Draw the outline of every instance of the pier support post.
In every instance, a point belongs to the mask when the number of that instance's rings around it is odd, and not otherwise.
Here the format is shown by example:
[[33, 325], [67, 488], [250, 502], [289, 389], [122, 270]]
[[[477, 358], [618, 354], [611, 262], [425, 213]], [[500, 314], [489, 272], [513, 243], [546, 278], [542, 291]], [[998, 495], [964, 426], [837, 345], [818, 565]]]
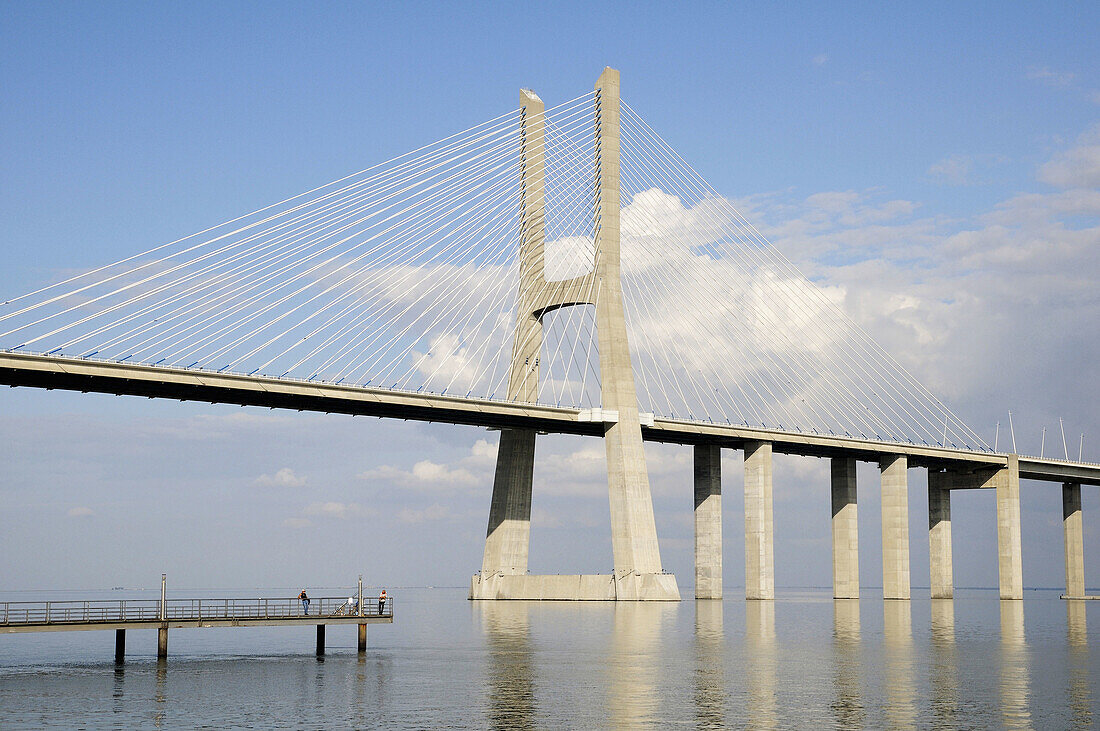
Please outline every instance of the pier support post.
[[721, 459], [721, 450], [718, 445], [704, 444], [694, 446], [695, 586], [695, 599], [721, 599], [723, 595], [722, 554]]
[[115, 663], [123, 663], [125, 659], [125, 629], [116, 629], [115, 634]]
[[166, 626], [158, 628], [158, 644], [157, 655], [158, 659], [163, 659], [167, 658], [168, 648], [168, 628]]
[[928, 470], [928, 515], [930, 558], [930, 586], [932, 599], [948, 599], [953, 597], [953, 566], [951, 520], [951, 493], [946, 483], [947, 473]]
[[745, 534], [745, 582], [746, 600], [774, 600], [773, 508], [772, 493], [772, 443], [751, 441], [744, 444]]
[[322, 624], [316, 625], [316, 657], [322, 657], [325, 653], [325, 642], [326, 626]]
[[1082, 598], [1085, 593], [1083, 527], [1080, 483], [1064, 483], [1062, 487], [1066, 590], [1067, 598]]
[[851, 458], [832, 458], [831, 463], [832, 543], [834, 599], [859, 599], [858, 540], [856, 460]]
[[996, 490], [997, 510], [999, 575], [1000, 599], [1022, 600], [1023, 596], [1019, 477], [1019, 459], [1017, 455], [1009, 455], [1007, 466], [998, 480]]
[[367, 624], [357, 624], [358, 631], [357, 644], [357, 652], [362, 653], [366, 652], [367, 634]]
[[883, 599], [910, 600], [910, 574], [908, 518], [907, 457], [901, 454], [882, 459], [880, 463], [882, 502]]

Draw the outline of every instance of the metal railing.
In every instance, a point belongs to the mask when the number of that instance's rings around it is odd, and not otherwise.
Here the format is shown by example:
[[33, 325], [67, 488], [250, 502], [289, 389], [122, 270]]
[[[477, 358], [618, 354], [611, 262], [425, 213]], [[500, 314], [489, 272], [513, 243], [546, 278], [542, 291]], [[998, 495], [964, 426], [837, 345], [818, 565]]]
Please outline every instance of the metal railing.
[[361, 610], [354, 600], [349, 604], [347, 598], [319, 597], [309, 599], [308, 612], [304, 603], [296, 598], [167, 599], [163, 606], [160, 599], [76, 601], [0, 602], [0, 625], [117, 623], [122, 622], [295, 619], [363, 616], [393, 618], [393, 599], [389, 597], [381, 608], [377, 599], [364, 599]]

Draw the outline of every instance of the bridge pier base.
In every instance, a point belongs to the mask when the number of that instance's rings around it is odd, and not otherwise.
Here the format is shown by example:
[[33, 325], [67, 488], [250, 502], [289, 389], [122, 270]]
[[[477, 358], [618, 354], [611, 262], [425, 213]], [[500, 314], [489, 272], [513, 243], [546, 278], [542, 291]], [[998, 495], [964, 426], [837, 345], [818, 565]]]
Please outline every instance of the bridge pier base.
[[1066, 588], [1065, 594], [1067, 598], [1082, 598], [1085, 592], [1083, 533], [1083, 520], [1081, 504], [1081, 486], [1077, 483], [1064, 483], [1062, 488]]
[[856, 460], [852, 458], [832, 458], [831, 463], [832, 543], [834, 599], [859, 599], [858, 540]]
[[772, 493], [772, 444], [768, 442], [746, 442], [744, 448], [744, 483], [745, 497], [744, 502], [745, 524], [745, 582], [746, 600], [774, 600], [773, 506]]
[[[158, 628], [158, 642], [157, 655], [158, 659], [163, 659], [167, 658], [168, 650], [168, 629], [166, 626]], [[116, 639], [116, 655], [117, 653], [117, 637]]]
[[116, 629], [115, 634], [115, 663], [123, 663], [125, 659], [125, 629]]
[[951, 520], [951, 493], [946, 483], [947, 473], [928, 470], [928, 515], [930, 558], [930, 587], [932, 599], [949, 599], [953, 597], [953, 566]]
[[880, 461], [882, 504], [883, 596], [887, 599], [910, 600], [910, 573], [908, 515], [907, 456], [899, 455], [885, 458]]
[[722, 552], [721, 458], [721, 449], [718, 445], [704, 444], [694, 446], [694, 503], [695, 595], [695, 599], [721, 599], [723, 595]]
[[999, 573], [1000, 599], [1022, 600], [1023, 596], [1019, 469], [1019, 457], [1014, 454], [1008, 456], [1008, 464], [997, 480], [996, 490], [997, 510]]

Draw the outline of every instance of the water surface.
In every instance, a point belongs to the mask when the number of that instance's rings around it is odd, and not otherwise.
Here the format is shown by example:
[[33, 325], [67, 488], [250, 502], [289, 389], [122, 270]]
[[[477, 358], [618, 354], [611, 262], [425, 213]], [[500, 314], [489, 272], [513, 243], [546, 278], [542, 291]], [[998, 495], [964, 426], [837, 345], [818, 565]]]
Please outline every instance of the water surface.
[[[1061, 602], [1057, 592], [1028, 591], [1024, 602], [1000, 602], [995, 591], [959, 590], [955, 601], [832, 600], [828, 591], [781, 591], [775, 602], [747, 602], [739, 598], [669, 604], [468, 602], [463, 589], [407, 589], [396, 593], [395, 624], [369, 627], [367, 654], [356, 654], [354, 626], [329, 626], [327, 656], [315, 659], [313, 627], [172, 629], [167, 663], [155, 661], [156, 632], [129, 630], [125, 665], [113, 664], [113, 632], [66, 632], [0, 636], [0, 727], [327, 727], [351, 726], [505, 728], [680, 726], [685, 727], [952, 727], [1083, 728], [1093, 724], [1100, 670], [1093, 647], [1100, 624], [1100, 602]], [[297, 590], [241, 590], [229, 596], [293, 596]], [[118, 598], [108, 591], [79, 598]]]

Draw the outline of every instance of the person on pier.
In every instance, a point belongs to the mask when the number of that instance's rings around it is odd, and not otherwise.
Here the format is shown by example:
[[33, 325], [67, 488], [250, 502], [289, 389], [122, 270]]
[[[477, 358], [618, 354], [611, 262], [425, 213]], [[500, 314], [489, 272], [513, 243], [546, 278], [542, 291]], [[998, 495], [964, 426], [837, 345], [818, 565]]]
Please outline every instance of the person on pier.
[[303, 589], [298, 596], [298, 598], [301, 602], [303, 614], [308, 614], [309, 610], [309, 606], [310, 600], [305, 590]]
[[378, 612], [380, 615], [384, 613], [384, 609], [386, 601], [388, 597], [385, 589], [382, 589], [380, 593], [379, 598]]

